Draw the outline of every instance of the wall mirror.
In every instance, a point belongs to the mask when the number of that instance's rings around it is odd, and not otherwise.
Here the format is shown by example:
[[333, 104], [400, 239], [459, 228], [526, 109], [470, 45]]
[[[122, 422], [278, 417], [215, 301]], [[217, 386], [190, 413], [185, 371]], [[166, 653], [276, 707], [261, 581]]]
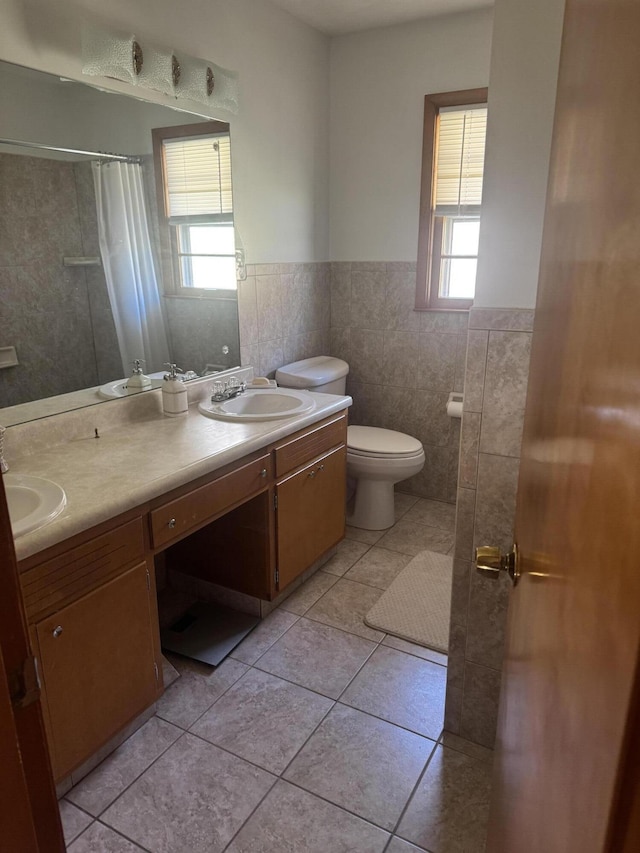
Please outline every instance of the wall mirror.
[[[170, 360], [199, 375], [240, 364], [231, 185], [229, 125], [0, 61], [0, 331], [0, 424], [9, 425], [109, 400], [130, 392], [120, 386], [131, 373], [133, 358], [145, 359], [144, 373], [162, 375], [163, 362]], [[181, 194], [180, 175], [172, 177], [173, 211], [166, 209], [167, 199], [159, 197], [167, 185], [154, 166], [152, 131], [162, 128], [161, 139], [173, 139], [183, 142], [204, 137], [209, 127], [218, 170], [209, 208], [201, 206], [190, 220], [189, 204]], [[176, 144], [171, 156], [178, 165], [203, 154]]]

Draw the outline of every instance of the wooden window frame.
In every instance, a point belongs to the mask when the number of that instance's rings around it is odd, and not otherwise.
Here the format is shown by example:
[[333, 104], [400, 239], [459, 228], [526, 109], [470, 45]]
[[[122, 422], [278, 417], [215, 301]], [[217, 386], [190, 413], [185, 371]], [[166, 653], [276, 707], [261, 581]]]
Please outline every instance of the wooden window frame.
[[152, 129], [153, 154], [154, 172], [160, 236], [165, 296], [187, 298], [201, 298], [237, 300], [237, 291], [222, 289], [189, 288], [182, 286], [177, 229], [169, 224], [163, 165], [163, 140], [168, 139], [230, 133], [230, 123], [214, 120], [190, 124]]
[[488, 88], [481, 88], [425, 95], [424, 108], [422, 165], [419, 217], [418, 252], [417, 263], [415, 309], [419, 311], [467, 311], [473, 306], [473, 299], [464, 300], [438, 296], [438, 282], [435, 278], [434, 269], [439, 256], [434, 251], [434, 237], [441, 233], [442, 223], [437, 223], [433, 211], [433, 198], [436, 148], [435, 141], [437, 117], [441, 108], [467, 105], [488, 102]]

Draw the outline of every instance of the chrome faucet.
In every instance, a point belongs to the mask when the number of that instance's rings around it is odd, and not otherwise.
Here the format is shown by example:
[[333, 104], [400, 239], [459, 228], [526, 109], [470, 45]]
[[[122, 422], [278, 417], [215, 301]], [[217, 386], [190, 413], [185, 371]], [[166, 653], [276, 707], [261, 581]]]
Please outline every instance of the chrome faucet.
[[216, 381], [213, 386], [212, 391], [211, 402], [216, 403], [222, 402], [233, 398], [245, 392], [246, 388], [246, 383], [237, 379], [236, 377], [230, 377], [226, 384], [221, 381]]
[[3, 474], [9, 470], [9, 466], [4, 458], [3, 454], [4, 436], [6, 431], [5, 427], [0, 426], [0, 472]]

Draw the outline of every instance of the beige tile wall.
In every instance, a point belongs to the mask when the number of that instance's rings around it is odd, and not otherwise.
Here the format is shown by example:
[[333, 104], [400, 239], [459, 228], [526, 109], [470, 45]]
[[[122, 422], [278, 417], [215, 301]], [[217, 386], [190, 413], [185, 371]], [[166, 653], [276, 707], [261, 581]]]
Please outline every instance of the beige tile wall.
[[506, 576], [494, 581], [476, 573], [472, 560], [475, 547], [485, 544], [496, 545], [507, 551], [512, 544], [518, 474], [534, 312], [521, 309], [472, 309], [470, 313], [465, 380], [465, 395], [460, 448], [451, 626], [445, 725], [447, 730], [489, 747], [494, 743], [503, 654], [507, 606], [511, 584]]
[[238, 282], [238, 306], [242, 365], [253, 365], [260, 375], [273, 377], [275, 370], [283, 365], [300, 359], [329, 353], [330, 344], [330, 265], [326, 263], [282, 264], [247, 265], [247, 280]]
[[422, 473], [402, 484], [403, 489], [424, 497], [455, 502], [460, 430], [460, 421], [450, 419], [446, 414], [446, 403], [450, 392], [463, 390], [468, 314], [455, 312], [426, 313], [414, 311], [416, 264], [408, 262], [339, 262], [331, 264], [331, 354], [344, 359], [351, 364], [347, 390], [353, 397], [352, 422], [402, 431], [417, 437], [425, 446], [426, 462]]
[[93, 193], [90, 171], [82, 170], [80, 164], [12, 154], [0, 154], [0, 309], [2, 317], [1, 345], [16, 347], [20, 366], [0, 370], [0, 406], [14, 405], [29, 400], [59, 394], [94, 385], [111, 377], [101, 378], [109, 363], [108, 350], [103, 345], [115, 332], [106, 294], [106, 284], [100, 268], [64, 267], [62, 257], [96, 254], [95, 199], [92, 207], [87, 203], [88, 192]]

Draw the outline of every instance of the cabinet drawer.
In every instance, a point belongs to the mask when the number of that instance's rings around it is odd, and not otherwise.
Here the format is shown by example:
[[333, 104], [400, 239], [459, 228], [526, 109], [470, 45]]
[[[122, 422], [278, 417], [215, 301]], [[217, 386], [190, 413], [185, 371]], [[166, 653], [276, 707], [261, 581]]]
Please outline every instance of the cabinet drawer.
[[23, 573], [20, 578], [27, 618], [31, 622], [66, 605], [117, 575], [122, 569], [143, 559], [144, 555], [143, 519], [139, 517], [41, 564]]
[[154, 510], [150, 513], [153, 547], [158, 548], [179, 538], [185, 533], [253, 495], [267, 486], [271, 475], [270, 455], [266, 454], [252, 462]]
[[276, 447], [275, 451], [276, 469], [276, 475], [279, 477], [310, 461], [330, 449], [346, 442], [347, 417], [344, 413], [329, 422], [329, 423], [310, 429], [300, 436], [284, 442]]

